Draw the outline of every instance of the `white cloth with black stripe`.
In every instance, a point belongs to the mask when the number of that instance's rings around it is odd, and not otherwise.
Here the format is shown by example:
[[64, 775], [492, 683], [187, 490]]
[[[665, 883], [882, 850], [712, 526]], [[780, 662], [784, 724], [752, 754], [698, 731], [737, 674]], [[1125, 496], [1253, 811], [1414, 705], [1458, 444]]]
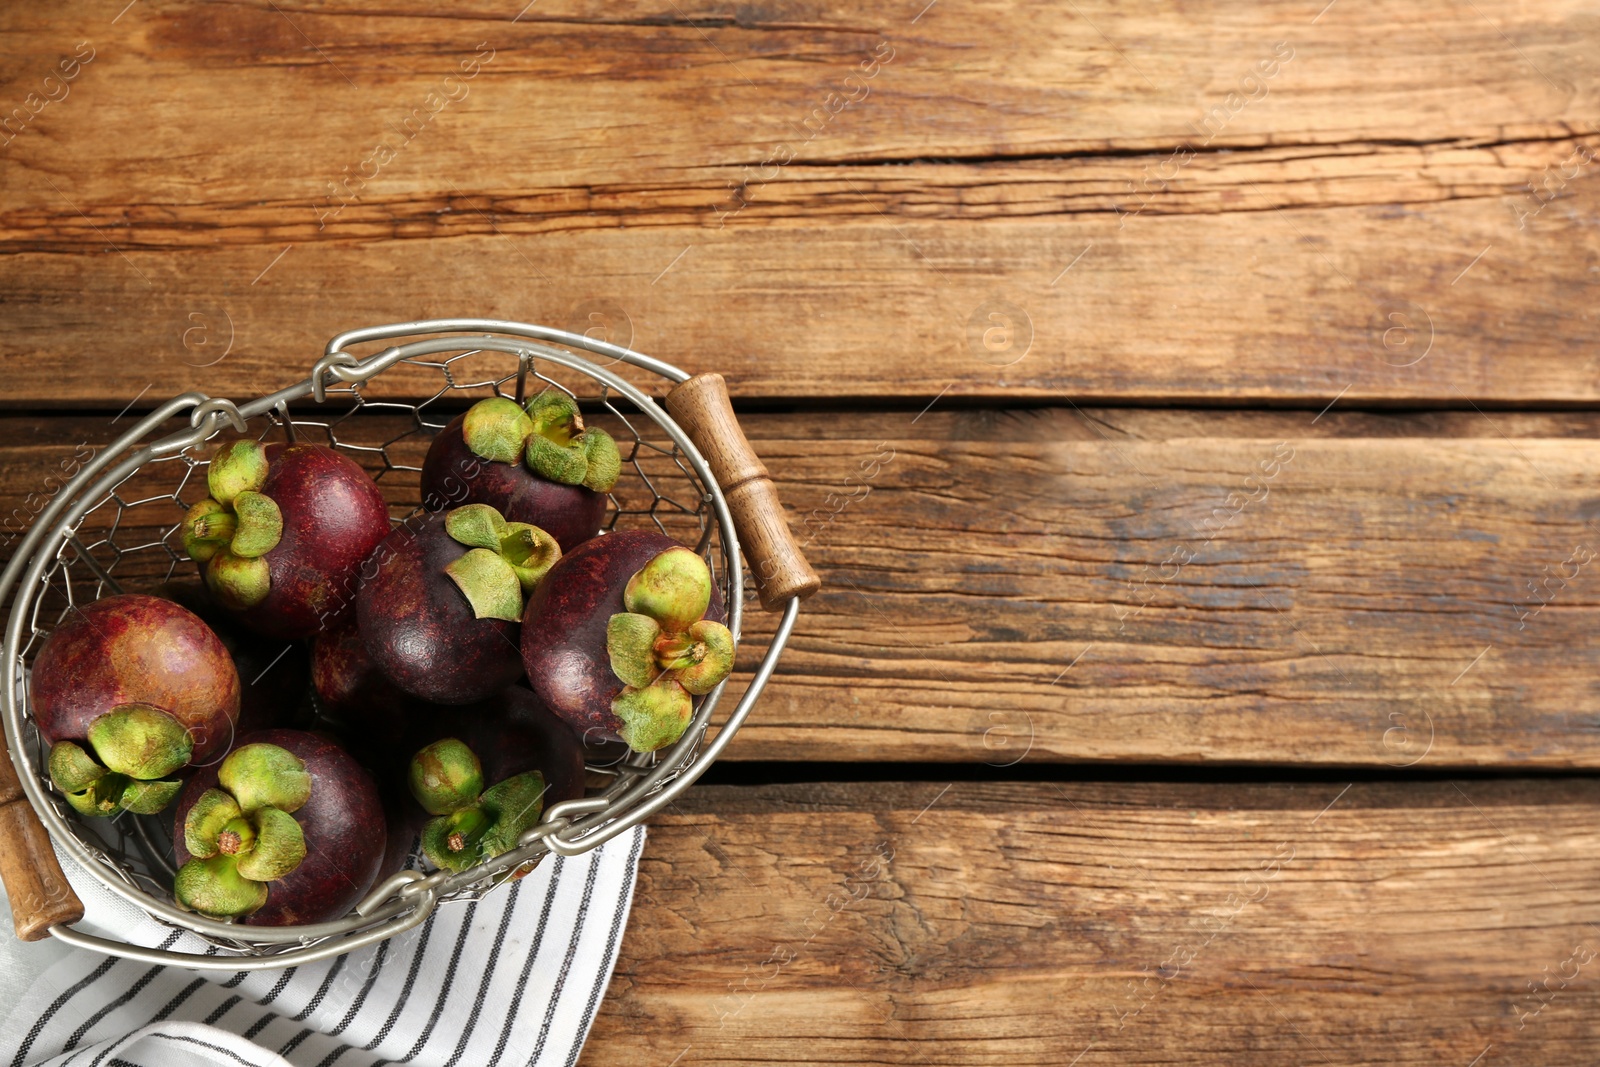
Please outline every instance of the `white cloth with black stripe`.
[[[645, 829], [639, 827], [578, 858], [548, 857], [531, 875], [474, 903], [444, 904], [420, 926], [385, 942], [321, 963], [274, 972], [198, 972], [102, 956], [50, 941], [24, 946], [8, 936], [0, 953], [0, 1012], [12, 1005], [0, 1032], [0, 1067], [184, 1067], [219, 1064], [253, 1067], [376, 1067], [383, 1064], [447, 1067], [510, 1064], [573, 1067], [611, 976], [631, 901]], [[165, 928], [100, 886], [70, 860], [62, 863], [88, 910], [85, 930], [140, 944], [206, 952], [200, 939]]]

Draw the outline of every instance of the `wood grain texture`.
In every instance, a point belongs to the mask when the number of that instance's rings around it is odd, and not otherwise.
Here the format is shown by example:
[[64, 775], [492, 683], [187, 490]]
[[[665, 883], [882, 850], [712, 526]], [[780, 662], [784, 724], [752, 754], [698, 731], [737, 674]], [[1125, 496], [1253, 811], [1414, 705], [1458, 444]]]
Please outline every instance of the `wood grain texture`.
[[[1409, 417], [1345, 413], [1079, 411], [750, 414], [741, 420], [776, 479], [791, 524], [824, 579], [824, 590], [807, 602], [778, 674], [729, 752], [730, 759], [972, 761], [1002, 766], [1019, 759], [1311, 764], [1430, 768], [1456, 766], [1593, 767], [1600, 763], [1595, 566], [1600, 540], [1592, 472], [1599, 460], [1600, 415], [1439, 413]], [[24, 517], [58, 465], [115, 430], [110, 419], [6, 417], [0, 429], [0, 515]], [[741, 659], [748, 667], [763, 650], [772, 623], [752, 614]], [[415, 500], [404, 482], [386, 478], [397, 506]], [[159, 538], [160, 528], [128, 525], [127, 541]], [[421, 443], [395, 457], [416, 463]]]
[[[147, 0], [137, 6], [19, 8], [0, 14], [0, 116], [13, 115], [0, 148], [0, 356], [9, 404], [118, 408], [147, 385], [167, 395], [196, 385], [243, 398], [302, 374], [329, 335], [357, 325], [473, 313], [605, 330], [690, 371], [722, 370], [739, 397], [934, 397], [1275, 403], [1317, 408], [1337, 394], [1372, 404], [1600, 404], [1595, 368], [1596, 188], [1588, 152], [1600, 123], [1595, 18], [1583, 4], [1400, 2], [1377, 12], [1284, 1], [1251, 6], [1020, 2], [888, 7], [805, 0], [676, 10], [631, 4], [471, 5], [442, 18], [426, 4], [372, 8]], [[48, 75], [83, 42], [95, 56], [33, 114]]]
[[[877, 442], [760, 442], [824, 581], [785, 660], [785, 674], [739, 740], [779, 758], [819, 758], [803, 741], [822, 713], [836, 758], [874, 759], [883, 731], [904, 731], [909, 751], [1000, 764], [1023, 758], [1437, 765], [1515, 762], [1588, 765], [1596, 696], [1588, 560], [1596, 550], [1592, 443], [1533, 439], [1185, 438], [1146, 440], [1118, 435], [1064, 441], [1001, 432], [982, 440], [931, 441], [884, 431], [893, 460], [863, 494], [847, 478]], [[1050, 426], [1077, 416], [1022, 418]]]
[[749, 788], [697, 787], [653, 823], [616, 973], [584, 1054], [588, 1064], [916, 1063], [1153, 1064], [1188, 1063], [1468, 1064], [1489, 1049], [1480, 1063], [1587, 1064], [1597, 1033], [1596, 784], [1590, 781], [1482, 781], [1391, 784], [1336, 781], [1287, 785], [876, 783]]

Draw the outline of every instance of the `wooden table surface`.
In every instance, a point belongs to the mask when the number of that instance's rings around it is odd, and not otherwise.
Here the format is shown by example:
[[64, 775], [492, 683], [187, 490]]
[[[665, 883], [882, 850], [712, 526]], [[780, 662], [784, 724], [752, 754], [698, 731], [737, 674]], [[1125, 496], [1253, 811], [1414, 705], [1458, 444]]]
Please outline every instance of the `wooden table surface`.
[[620, 960], [583, 1062], [661, 1067], [702, 1063], [1269, 1064], [1592, 1064], [1600, 1044], [1600, 582], [1600, 316], [1600, 19], [1592, 2], [1272, 0], [1254, 4], [1019, 0], [724, 3], [472, 0], [460, 4], [97, 0], [0, 10], [0, 505], [7, 540], [49, 497], [60, 462], [112, 439], [123, 418], [185, 389], [244, 400], [303, 376], [329, 336], [353, 326], [462, 314], [592, 328], [692, 371], [720, 370], [822, 578], [767, 695], [712, 777], [654, 823]]

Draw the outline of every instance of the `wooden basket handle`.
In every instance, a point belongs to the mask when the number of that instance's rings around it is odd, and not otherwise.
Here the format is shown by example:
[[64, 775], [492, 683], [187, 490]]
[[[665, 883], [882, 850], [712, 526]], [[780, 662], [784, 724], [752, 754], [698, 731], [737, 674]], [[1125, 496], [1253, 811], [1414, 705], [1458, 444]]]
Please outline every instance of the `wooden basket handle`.
[[786, 520], [771, 475], [750, 446], [733, 410], [724, 378], [715, 372], [696, 375], [676, 386], [665, 398], [665, 407], [705, 457], [726, 498], [764, 609], [775, 612], [792, 597], [808, 597], [820, 587], [820, 579], [809, 565]]
[[0, 878], [4, 883], [10, 903], [17, 937], [23, 941], [37, 941], [49, 936], [49, 927], [58, 924], [72, 924], [84, 918], [84, 908], [63, 873], [45, 830], [23, 791], [9, 754], [0, 747]]

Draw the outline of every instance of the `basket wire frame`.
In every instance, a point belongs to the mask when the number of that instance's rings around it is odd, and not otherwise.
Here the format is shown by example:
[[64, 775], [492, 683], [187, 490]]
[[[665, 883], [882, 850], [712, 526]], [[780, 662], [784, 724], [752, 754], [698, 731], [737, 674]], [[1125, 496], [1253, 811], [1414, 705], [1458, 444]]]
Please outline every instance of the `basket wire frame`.
[[[576, 856], [644, 820], [694, 780], [729, 740], [765, 685], [798, 612], [792, 600], [754, 680], [708, 746], [704, 741], [726, 682], [704, 698], [683, 738], [666, 750], [590, 766], [591, 775], [608, 781], [580, 800], [554, 805], [511, 853], [463, 873], [403, 871], [383, 881], [345, 919], [303, 927], [259, 928], [207, 919], [181, 911], [171, 903], [171, 814], [86, 819], [69, 809], [45, 773], [46, 751], [28, 714], [25, 671], [47, 635], [79, 606], [115, 592], [144, 590], [195, 571], [182, 548], [181, 519], [187, 507], [206, 495], [207, 456], [223, 438], [242, 436], [325, 445], [361, 464], [384, 491], [395, 524], [421, 512], [419, 473], [428, 444], [469, 403], [493, 395], [521, 401], [546, 388], [562, 389], [578, 401], [588, 422], [612, 433], [623, 456], [623, 475], [609, 495], [603, 530], [652, 527], [694, 547], [710, 564], [737, 642], [746, 594], [738, 541], [719, 485], [693, 444], [646, 392], [587, 355], [600, 355], [676, 384], [688, 375], [650, 357], [565, 331], [497, 320], [436, 320], [355, 331], [335, 337], [308, 380], [242, 406], [189, 393], [163, 405], [93, 459], [40, 514], [0, 581], [0, 598], [16, 587], [3, 649], [14, 682], [0, 694], [7, 738], [23, 786], [54, 840], [112, 891], [137, 904], [159, 922], [197, 935], [209, 946], [205, 956], [125, 945], [59, 926], [50, 931], [64, 941], [147, 961], [236, 970], [297, 964], [352, 950], [418, 924], [438, 905], [476, 899], [549, 850]], [[370, 386], [380, 373], [397, 371], [414, 402], [385, 398]], [[403, 337], [421, 337], [361, 360], [346, 346]], [[174, 415], [189, 414], [191, 428], [145, 444]], [[320, 402], [313, 409], [291, 410], [289, 402], [309, 396]]]

